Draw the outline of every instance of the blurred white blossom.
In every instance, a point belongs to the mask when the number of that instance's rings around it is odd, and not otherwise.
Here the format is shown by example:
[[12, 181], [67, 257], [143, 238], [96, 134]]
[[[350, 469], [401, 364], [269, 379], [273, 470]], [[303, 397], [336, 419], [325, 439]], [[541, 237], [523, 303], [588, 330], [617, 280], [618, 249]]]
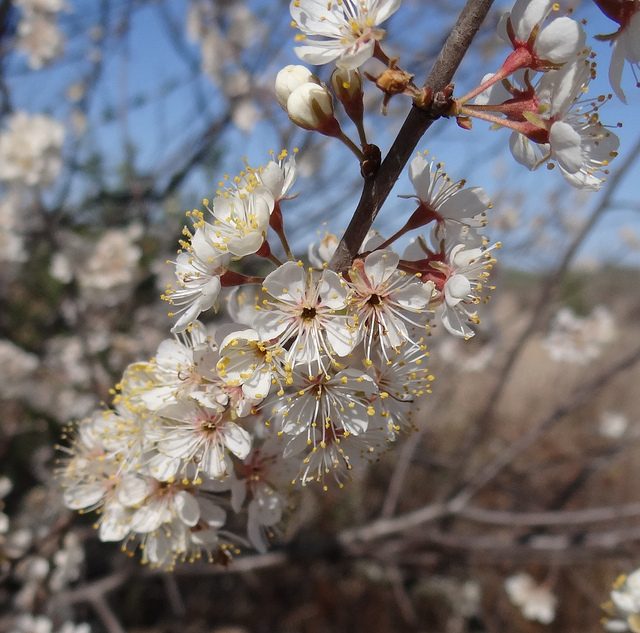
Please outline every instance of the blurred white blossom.
[[510, 577], [505, 582], [504, 586], [511, 602], [520, 608], [525, 618], [529, 620], [536, 620], [544, 624], [549, 624], [554, 620], [557, 606], [557, 599], [548, 587], [542, 585], [538, 585], [535, 581], [529, 574], [523, 572]]
[[586, 365], [600, 356], [607, 345], [614, 340], [616, 332], [613, 314], [609, 309], [602, 305], [596, 307], [588, 317], [579, 317], [571, 310], [565, 307], [558, 311], [552, 322], [550, 330], [543, 344], [552, 360], [582, 365]]
[[612, 439], [617, 439], [623, 436], [629, 425], [629, 421], [626, 415], [623, 413], [615, 411], [604, 411], [600, 417], [599, 430], [600, 435]]
[[7, 118], [7, 128], [0, 133], [0, 181], [29, 186], [47, 186], [52, 184], [60, 172], [62, 165], [61, 150], [65, 133], [63, 125], [46, 115], [30, 115], [23, 111], [17, 111]]

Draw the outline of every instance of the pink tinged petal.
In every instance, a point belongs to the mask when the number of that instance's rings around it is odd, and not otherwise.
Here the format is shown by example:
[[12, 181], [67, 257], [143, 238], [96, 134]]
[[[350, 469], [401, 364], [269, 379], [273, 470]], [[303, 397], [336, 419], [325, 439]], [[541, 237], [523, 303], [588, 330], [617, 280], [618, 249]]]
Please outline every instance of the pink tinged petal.
[[116, 496], [119, 503], [126, 507], [136, 505], [142, 503], [147, 496], [152, 493], [152, 486], [147, 480], [141, 477], [133, 475], [124, 475], [117, 488], [117, 492]]
[[535, 49], [540, 58], [556, 63], [563, 63], [568, 61], [583, 50], [586, 40], [586, 35], [581, 25], [574, 20], [568, 17], [560, 17], [550, 22], [546, 27], [541, 30], [536, 41]]
[[461, 274], [456, 274], [451, 276], [444, 286], [445, 299], [448, 306], [455, 306], [471, 292], [471, 285], [469, 279], [465, 276]]
[[549, 138], [554, 157], [558, 162], [561, 167], [570, 173], [574, 173], [580, 170], [583, 166], [583, 162], [581, 149], [582, 141], [580, 134], [570, 125], [562, 121], [558, 121], [552, 125]]
[[240, 459], [244, 459], [249, 453], [251, 449], [252, 439], [250, 434], [244, 429], [234, 423], [231, 422], [224, 425], [223, 429], [221, 431], [225, 445], [230, 451]]
[[364, 270], [367, 276], [367, 281], [374, 289], [388, 280], [396, 270], [399, 260], [399, 255], [390, 250], [378, 250], [368, 255], [365, 260]]
[[472, 218], [484, 212], [491, 203], [489, 197], [481, 187], [471, 187], [462, 189], [456, 192], [442, 204], [438, 207], [438, 213], [445, 218], [457, 219]]
[[181, 521], [186, 525], [190, 527], [196, 526], [200, 518], [200, 508], [197, 501], [192, 495], [185, 491], [180, 491], [175, 495], [174, 502], [174, 506]]
[[532, 142], [524, 136], [517, 132], [513, 132], [510, 137], [509, 143], [510, 149], [515, 160], [532, 171], [536, 166], [539, 159], [539, 156]]
[[326, 270], [323, 274], [320, 284], [319, 292], [322, 304], [330, 309], [337, 310], [343, 309], [345, 306], [347, 291], [344, 282], [339, 275], [332, 271]]
[[65, 490], [63, 496], [65, 505], [69, 508], [76, 510], [90, 507], [101, 501], [106, 494], [105, 485], [101, 483], [94, 483], [90, 484], [79, 484]]
[[616, 41], [613, 46], [613, 50], [609, 70], [609, 81], [614, 92], [623, 103], [627, 103], [626, 97], [621, 86], [622, 74], [625, 64], [625, 51], [620, 41]]

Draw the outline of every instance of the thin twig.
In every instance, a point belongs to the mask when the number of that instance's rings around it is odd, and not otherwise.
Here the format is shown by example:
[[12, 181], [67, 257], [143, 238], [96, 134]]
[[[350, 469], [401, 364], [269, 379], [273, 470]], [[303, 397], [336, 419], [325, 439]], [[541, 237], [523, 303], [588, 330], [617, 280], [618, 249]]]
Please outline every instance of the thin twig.
[[470, 506], [463, 509], [459, 512], [459, 517], [482, 523], [501, 526], [526, 526], [579, 525], [616, 520], [632, 517], [640, 517], [640, 501], [616, 506], [610, 506], [571, 511], [567, 510], [546, 512], [515, 512], [499, 510], [492, 510]]
[[108, 633], [127, 633], [106, 601], [103, 595], [95, 595], [90, 598], [89, 602], [93, 607], [100, 618], [104, 626]]
[[391, 583], [395, 599], [401, 614], [406, 623], [412, 626], [417, 626], [419, 622], [417, 614], [412, 602], [404, 586], [404, 580], [401, 572], [398, 566], [394, 564], [390, 564], [385, 566], [387, 576]]

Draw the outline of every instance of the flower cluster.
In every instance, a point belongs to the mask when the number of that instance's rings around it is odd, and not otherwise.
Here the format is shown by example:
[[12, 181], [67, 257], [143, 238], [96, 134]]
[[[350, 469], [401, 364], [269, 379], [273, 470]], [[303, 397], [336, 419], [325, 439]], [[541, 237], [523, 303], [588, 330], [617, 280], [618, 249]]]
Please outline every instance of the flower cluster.
[[[549, 21], [549, 15], [558, 8], [551, 0], [536, 2], [517, 0], [512, 11], [504, 16], [500, 26], [505, 38], [514, 49], [497, 73], [487, 75], [479, 87], [457, 101], [456, 112], [463, 127], [471, 127], [469, 117], [480, 118], [513, 130], [509, 145], [515, 160], [533, 171], [545, 163], [550, 168], [557, 165], [564, 178], [573, 186], [581, 189], [598, 190], [606, 179], [609, 163], [617, 154], [620, 138], [599, 120], [599, 109], [608, 98], [602, 95], [590, 100], [583, 98], [595, 73], [595, 64], [590, 61], [591, 51], [585, 47], [586, 36], [580, 24], [568, 17], [559, 17]], [[466, 105], [472, 97], [476, 97], [474, 105]]]
[[[285, 152], [262, 168], [245, 168], [237, 178], [224, 180], [206, 212], [194, 211], [175, 265], [178, 284], [165, 290], [166, 300], [179, 307], [173, 338], [162, 342], [150, 363], [134, 363], [125, 373], [111, 410], [98, 412], [78, 425], [58, 473], [67, 506], [79, 510], [100, 509], [99, 538], [141, 544], [144, 561], [170, 567], [176, 559], [226, 556], [247, 541], [263, 552], [267, 536], [294, 502], [295, 489], [317, 480], [327, 489], [330, 475], [341, 487], [355, 469], [377, 459], [403, 430], [412, 430], [420, 397], [431, 391], [426, 342], [438, 311], [442, 326], [461, 339], [472, 336], [489, 271], [495, 261], [483, 232], [490, 203], [483, 189], [450, 180], [439, 165], [418, 154], [411, 163], [415, 210], [404, 228], [388, 240], [373, 233], [347, 271], [340, 275], [327, 266], [336, 237], [311, 249], [310, 265], [294, 258], [286, 240], [282, 209], [296, 178], [295, 156]], [[225, 306], [234, 322], [210, 331], [197, 317], [216, 305], [223, 287], [232, 287]], [[251, 256], [260, 257], [275, 268], [263, 278], [248, 277], [231, 268], [232, 262]], [[401, 256], [390, 247], [399, 235], [427, 226], [432, 231], [417, 237]], [[283, 264], [271, 251], [272, 232], [289, 258]]]

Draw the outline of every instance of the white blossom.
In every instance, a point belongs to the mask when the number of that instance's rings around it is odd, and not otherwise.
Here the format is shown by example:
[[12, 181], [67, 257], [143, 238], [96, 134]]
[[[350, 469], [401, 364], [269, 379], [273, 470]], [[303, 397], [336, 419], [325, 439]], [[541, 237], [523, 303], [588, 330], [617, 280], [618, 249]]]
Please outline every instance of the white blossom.
[[391, 16], [400, 7], [400, 0], [343, 0], [339, 1], [313, 0], [291, 0], [290, 11], [297, 28], [302, 32], [295, 39], [303, 45], [293, 48], [299, 58], [312, 65], [319, 65], [334, 61], [340, 67], [348, 69], [358, 68], [373, 55], [375, 44], [384, 37], [385, 32], [377, 27]]
[[384, 356], [398, 351], [409, 339], [406, 322], [412, 323], [409, 313], [420, 315], [428, 308], [431, 300], [433, 287], [432, 283], [424, 283], [418, 278], [398, 269], [399, 256], [391, 250], [385, 249], [372, 252], [364, 260], [356, 259], [349, 273], [348, 313], [353, 317], [359, 338], [364, 339], [365, 355], [366, 360], [371, 360], [374, 344], [380, 345]]
[[309, 369], [314, 362], [324, 367], [323, 355], [345, 357], [355, 346], [354, 329], [347, 317], [336, 313], [346, 308], [347, 291], [345, 282], [334, 272], [327, 270], [321, 273], [311, 270], [305, 270], [301, 262], [287, 262], [265, 277], [263, 287], [269, 298], [259, 308], [253, 324], [263, 341], [275, 340], [284, 351], [285, 362], [292, 367], [300, 363], [306, 364]]

